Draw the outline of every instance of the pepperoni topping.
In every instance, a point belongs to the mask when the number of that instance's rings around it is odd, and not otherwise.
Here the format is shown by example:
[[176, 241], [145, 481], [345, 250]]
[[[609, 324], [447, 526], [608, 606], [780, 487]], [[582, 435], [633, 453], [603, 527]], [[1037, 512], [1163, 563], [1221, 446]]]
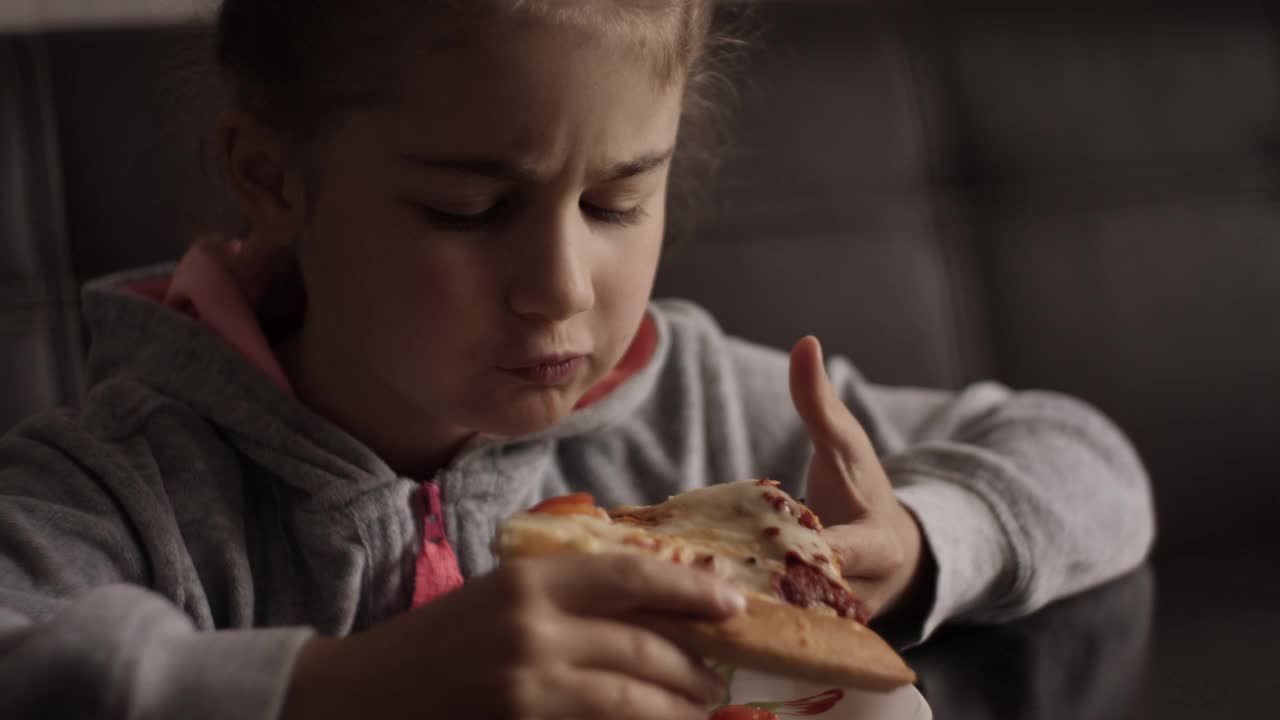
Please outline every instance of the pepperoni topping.
[[799, 520], [800, 524], [807, 528], [816, 531], [820, 530], [820, 527], [816, 517], [811, 511], [806, 510], [800, 515]]
[[695, 558], [693, 562], [693, 566], [700, 569], [712, 569], [715, 563], [715, 556], [708, 553], [700, 553]]
[[636, 547], [656, 553], [661, 549], [662, 543], [660, 539], [649, 535], [638, 534], [631, 535], [621, 540], [624, 545]]
[[647, 513], [640, 513], [629, 511], [619, 511], [615, 510], [608, 513], [609, 517], [615, 522], [641, 526], [652, 526], [658, 523], [659, 519], [656, 513], [651, 512]]
[[781, 531], [778, 527], [771, 526], [765, 528], [763, 532], [765, 536], [770, 538], [777, 537]]
[[577, 514], [590, 515], [596, 514], [595, 499], [588, 493], [574, 493], [566, 495], [549, 498], [530, 508], [529, 512], [556, 515], [573, 515]]
[[824, 604], [830, 607], [842, 617], [852, 618], [864, 624], [869, 620], [869, 614], [864, 604], [850, 592], [831, 580], [793, 551], [786, 554], [786, 571], [778, 578], [779, 590], [787, 602], [800, 607], [811, 607], [817, 604]]
[[777, 512], [788, 512], [789, 510], [785, 497], [779, 494], [770, 492], [763, 492], [762, 496]]

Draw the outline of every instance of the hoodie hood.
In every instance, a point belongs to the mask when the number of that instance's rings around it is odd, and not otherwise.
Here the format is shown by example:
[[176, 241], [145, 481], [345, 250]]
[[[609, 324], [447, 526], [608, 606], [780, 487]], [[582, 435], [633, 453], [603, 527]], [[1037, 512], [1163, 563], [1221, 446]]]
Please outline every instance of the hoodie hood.
[[[83, 293], [85, 321], [91, 340], [87, 369], [92, 386], [123, 382], [144, 384], [157, 393], [184, 404], [216, 427], [230, 442], [320, 507], [341, 504], [373, 486], [397, 480], [397, 474], [367, 446], [299, 401], [229, 343], [201, 323], [134, 290], [135, 286], [160, 284], [173, 275], [176, 265], [167, 264], [111, 275], [87, 284]], [[447, 475], [492, 454], [520, 454], [520, 449], [603, 430], [630, 417], [651, 393], [669, 353], [669, 331], [662, 313], [650, 312], [657, 338], [648, 362], [608, 394], [543, 432], [516, 438], [478, 435], [441, 472]], [[500, 490], [472, 478], [467, 487], [444, 487], [446, 494], [488, 496]]]

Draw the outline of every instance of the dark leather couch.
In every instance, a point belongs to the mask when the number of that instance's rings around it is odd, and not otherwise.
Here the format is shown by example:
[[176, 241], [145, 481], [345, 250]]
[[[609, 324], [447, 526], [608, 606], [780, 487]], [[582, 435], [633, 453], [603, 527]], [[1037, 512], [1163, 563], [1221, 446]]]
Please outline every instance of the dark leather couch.
[[[861, 2], [781, 0], [759, 5], [761, 38], [743, 82], [736, 145], [713, 188], [696, 232], [677, 238], [659, 278], [659, 293], [690, 296], [707, 305], [735, 333], [783, 346], [812, 331], [880, 382], [952, 387], [984, 377], [1078, 394], [1111, 414], [1133, 436], [1155, 479], [1160, 526], [1157, 563], [1192, 562], [1211, 584], [1215, 565], [1190, 558], [1278, 544], [1280, 533], [1280, 45], [1276, 15], [1262, 2]], [[206, 145], [214, 107], [205, 30], [197, 27], [74, 32], [0, 37], [0, 430], [32, 411], [81, 397], [77, 284], [93, 275], [178, 255], [197, 230], [233, 227]]]

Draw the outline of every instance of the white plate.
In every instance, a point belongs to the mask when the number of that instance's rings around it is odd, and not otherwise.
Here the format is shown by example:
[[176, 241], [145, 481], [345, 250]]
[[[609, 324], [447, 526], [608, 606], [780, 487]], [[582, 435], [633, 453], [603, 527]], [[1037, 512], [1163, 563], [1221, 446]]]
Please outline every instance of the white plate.
[[720, 665], [715, 668], [723, 674], [731, 672], [728, 696], [724, 704], [740, 705], [757, 704], [773, 712], [781, 720], [800, 720], [808, 718], [820, 718], [824, 720], [931, 720], [932, 712], [924, 698], [914, 687], [909, 685], [884, 693], [836, 688], [762, 673], [740, 668], [733, 669]]

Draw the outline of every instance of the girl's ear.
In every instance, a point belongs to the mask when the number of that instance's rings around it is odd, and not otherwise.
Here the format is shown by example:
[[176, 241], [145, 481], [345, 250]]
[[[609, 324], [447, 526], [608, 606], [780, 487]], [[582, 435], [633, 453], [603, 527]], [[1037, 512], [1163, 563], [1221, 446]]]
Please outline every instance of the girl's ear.
[[226, 176], [239, 197], [250, 222], [252, 236], [271, 245], [290, 245], [301, 233], [306, 215], [305, 187], [301, 171], [291, 160], [284, 134], [267, 127], [247, 113], [240, 111], [228, 111], [218, 119], [219, 152]]

